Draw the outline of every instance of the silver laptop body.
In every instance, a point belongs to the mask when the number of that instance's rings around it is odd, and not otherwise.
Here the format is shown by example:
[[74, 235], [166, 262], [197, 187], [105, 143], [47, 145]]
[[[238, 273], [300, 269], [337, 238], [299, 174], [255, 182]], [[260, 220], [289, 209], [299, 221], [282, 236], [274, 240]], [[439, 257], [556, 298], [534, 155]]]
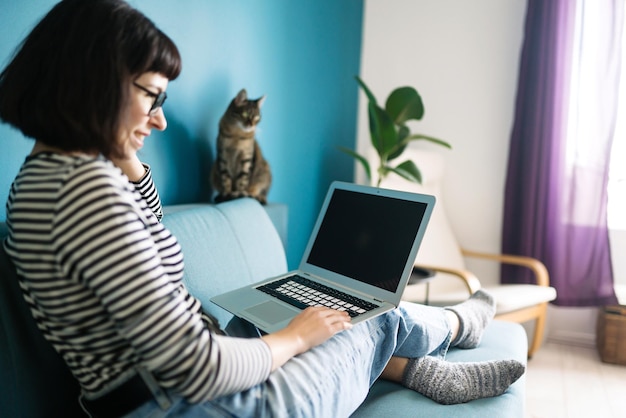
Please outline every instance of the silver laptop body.
[[[379, 188], [342, 182], [332, 182], [297, 270], [216, 296], [211, 301], [235, 315], [250, 322], [264, 332], [270, 333], [284, 328], [305, 306], [296, 307], [259, 289], [260, 286], [269, 285], [275, 281], [296, 275], [360, 299], [375, 306], [362, 313], [351, 311], [353, 325], [398, 307], [410, 275], [418, 249], [423, 237], [435, 203], [434, 196]], [[311, 306], [318, 302], [305, 302]]]

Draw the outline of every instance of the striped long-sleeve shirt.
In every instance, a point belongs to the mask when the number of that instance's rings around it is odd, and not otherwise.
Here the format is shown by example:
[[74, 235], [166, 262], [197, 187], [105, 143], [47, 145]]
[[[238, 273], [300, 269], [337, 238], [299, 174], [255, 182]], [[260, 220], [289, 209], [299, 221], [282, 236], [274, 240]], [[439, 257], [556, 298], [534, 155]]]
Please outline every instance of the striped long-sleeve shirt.
[[89, 398], [100, 396], [120, 381], [127, 379], [138, 364], [150, 370], [162, 387], [172, 390], [193, 402], [211, 399], [248, 388], [266, 379], [271, 367], [271, 355], [266, 344], [260, 339], [242, 339], [216, 335], [210, 332], [202, 313], [199, 301], [189, 294], [183, 284], [183, 258], [178, 241], [160, 224], [161, 204], [148, 167], [146, 175], [138, 183], [132, 183], [110, 162], [104, 159], [41, 153], [27, 158], [11, 188], [7, 204], [7, 221], [9, 235], [4, 245], [16, 266], [23, 294], [41, 331], [61, 355]]

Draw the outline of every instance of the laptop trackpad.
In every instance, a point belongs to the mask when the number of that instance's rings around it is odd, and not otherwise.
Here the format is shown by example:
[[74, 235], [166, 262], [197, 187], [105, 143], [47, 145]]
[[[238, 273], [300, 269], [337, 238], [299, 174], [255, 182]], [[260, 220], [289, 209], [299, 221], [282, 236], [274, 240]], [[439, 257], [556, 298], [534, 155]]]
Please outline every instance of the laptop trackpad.
[[278, 323], [296, 315], [298, 313], [293, 310], [277, 303], [273, 301], [267, 301], [251, 307], [243, 311], [258, 318], [262, 318], [264, 322], [271, 324]]

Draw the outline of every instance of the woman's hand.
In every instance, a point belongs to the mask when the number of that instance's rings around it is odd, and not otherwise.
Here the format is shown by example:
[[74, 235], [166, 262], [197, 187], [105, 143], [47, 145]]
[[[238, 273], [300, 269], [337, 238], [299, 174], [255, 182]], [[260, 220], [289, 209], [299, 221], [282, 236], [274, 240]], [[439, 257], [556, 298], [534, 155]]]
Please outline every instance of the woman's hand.
[[287, 332], [300, 341], [302, 348], [300, 352], [304, 352], [311, 348], [324, 342], [338, 332], [347, 329], [351, 327], [350, 316], [345, 312], [323, 307], [309, 307], [295, 317], [283, 331]]
[[303, 352], [307, 351], [311, 348], [322, 343], [337, 333], [352, 327], [349, 315], [345, 312], [335, 310], [323, 307], [309, 307], [296, 316], [283, 330], [262, 337], [264, 341], [268, 344], [272, 353], [273, 360], [272, 371], [281, 366], [292, 357]]
[[132, 181], [136, 182], [142, 179], [146, 172], [145, 168], [139, 159], [135, 153], [125, 158], [111, 158], [111, 160], [117, 167], [121, 169], [124, 174]]

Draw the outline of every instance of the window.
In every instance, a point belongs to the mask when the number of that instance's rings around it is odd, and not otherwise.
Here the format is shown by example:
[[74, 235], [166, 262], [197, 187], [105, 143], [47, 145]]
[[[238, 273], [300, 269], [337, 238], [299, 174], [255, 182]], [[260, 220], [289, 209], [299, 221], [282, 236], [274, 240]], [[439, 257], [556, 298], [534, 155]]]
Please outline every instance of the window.
[[608, 207], [608, 221], [610, 230], [621, 230], [626, 231], [626, 30], [623, 30], [622, 36], [621, 79], [619, 90], [619, 97], [616, 126], [611, 153], [608, 193], [609, 194]]

